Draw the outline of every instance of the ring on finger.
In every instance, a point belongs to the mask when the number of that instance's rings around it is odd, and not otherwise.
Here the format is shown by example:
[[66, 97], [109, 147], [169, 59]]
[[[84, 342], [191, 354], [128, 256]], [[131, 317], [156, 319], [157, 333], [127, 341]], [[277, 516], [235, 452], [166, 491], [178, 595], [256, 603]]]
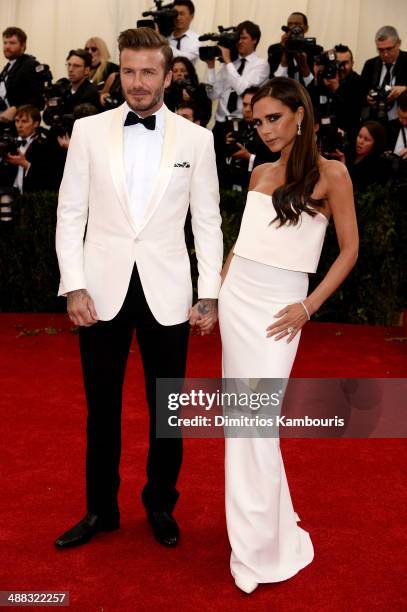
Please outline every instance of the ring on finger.
[[287, 328], [287, 333], [290, 334], [294, 331], [294, 328], [291, 326]]

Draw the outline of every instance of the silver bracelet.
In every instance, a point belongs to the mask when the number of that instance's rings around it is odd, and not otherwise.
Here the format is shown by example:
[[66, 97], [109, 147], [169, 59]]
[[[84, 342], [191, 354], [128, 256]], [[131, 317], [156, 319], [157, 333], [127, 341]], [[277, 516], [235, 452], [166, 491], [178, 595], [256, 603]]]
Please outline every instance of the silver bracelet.
[[306, 313], [308, 320], [310, 320], [310, 314], [307, 308], [304, 303], [304, 302], [301, 301], [300, 303], [303, 307]]

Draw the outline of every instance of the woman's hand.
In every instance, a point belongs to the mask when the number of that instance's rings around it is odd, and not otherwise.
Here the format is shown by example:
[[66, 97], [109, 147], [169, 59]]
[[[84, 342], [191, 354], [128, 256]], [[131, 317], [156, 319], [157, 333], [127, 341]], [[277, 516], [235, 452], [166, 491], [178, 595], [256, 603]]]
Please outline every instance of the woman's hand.
[[292, 304], [285, 307], [275, 314], [274, 317], [279, 317], [279, 321], [276, 322], [267, 327], [266, 332], [267, 337], [275, 336], [275, 340], [279, 340], [282, 338], [287, 337], [287, 343], [292, 341], [300, 330], [308, 320], [307, 313], [304, 306], [300, 303]]

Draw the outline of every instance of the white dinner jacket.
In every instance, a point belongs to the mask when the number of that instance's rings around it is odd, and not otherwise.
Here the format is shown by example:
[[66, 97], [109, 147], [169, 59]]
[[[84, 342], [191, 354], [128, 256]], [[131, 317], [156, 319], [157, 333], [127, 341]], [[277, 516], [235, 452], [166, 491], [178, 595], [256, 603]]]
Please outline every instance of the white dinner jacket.
[[205, 129], [165, 109], [165, 131], [159, 170], [143, 220], [138, 226], [133, 220], [130, 211], [123, 158], [123, 115], [125, 106], [76, 121], [69, 146], [63, 179], [60, 187], [57, 217], [56, 245], [61, 277], [59, 296], [76, 289], [86, 288], [93, 299], [99, 319], [110, 320], [118, 313], [125, 299], [134, 263], [136, 263], [147, 302], [156, 320], [162, 325], [173, 325], [186, 321], [192, 301], [192, 288], [189, 259], [185, 243], [184, 225], [187, 212], [190, 205], [199, 275], [198, 298], [217, 298], [221, 284], [220, 273], [222, 264], [223, 248], [219, 207], [219, 192], [212, 133]]

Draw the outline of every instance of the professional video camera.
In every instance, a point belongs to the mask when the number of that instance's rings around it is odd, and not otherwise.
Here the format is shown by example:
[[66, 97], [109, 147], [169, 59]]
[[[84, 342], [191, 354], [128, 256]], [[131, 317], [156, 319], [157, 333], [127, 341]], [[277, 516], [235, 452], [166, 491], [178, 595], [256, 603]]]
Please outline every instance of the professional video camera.
[[318, 70], [318, 79], [332, 79], [336, 78], [337, 74], [340, 73], [346, 63], [345, 61], [339, 62], [337, 59], [337, 55], [335, 49], [330, 49], [323, 53], [314, 57], [314, 61], [317, 66], [323, 66], [322, 70]]
[[336, 150], [344, 151], [346, 145], [345, 138], [339, 129], [337, 123], [336, 116], [330, 115], [319, 118], [319, 129], [317, 135], [317, 142], [320, 153], [329, 159], [337, 159]]
[[286, 43], [285, 48], [285, 52], [290, 55], [294, 55], [298, 53], [304, 52], [308, 55], [314, 56], [316, 53], [316, 38], [310, 37], [304, 37], [304, 29], [300, 26], [296, 26], [289, 28], [284, 25], [280, 28], [286, 33], [290, 35]]
[[214, 46], [205, 46], [199, 47], [199, 56], [202, 61], [214, 59], [223, 57], [221, 51], [218, 45], [227, 48], [231, 51], [231, 58], [232, 62], [238, 58], [237, 45], [239, 38], [236, 27], [232, 26], [226, 28], [222, 26], [218, 26], [218, 33], [209, 33], [199, 36], [199, 41], [213, 41], [219, 44]]
[[137, 27], [148, 27], [155, 29], [155, 24], [157, 24], [159, 31], [163, 36], [167, 37], [174, 31], [174, 19], [178, 16], [178, 12], [174, 7], [173, 3], [163, 5], [163, 0], [154, 0], [156, 10], [150, 11], [144, 11], [142, 14], [143, 17], [152, 17], [152, 20], [137, 20]]
[[370, 117], [378, 121], [387, 121], [387, 112], [390, 106], [392, 105], [387, 103], [387, 99], [392, 89], [390, 85], [385, 85], [384, 87], [380, 87], [369, 91], [369, 96], [374, 99], [374, 103], [370, 110]]

